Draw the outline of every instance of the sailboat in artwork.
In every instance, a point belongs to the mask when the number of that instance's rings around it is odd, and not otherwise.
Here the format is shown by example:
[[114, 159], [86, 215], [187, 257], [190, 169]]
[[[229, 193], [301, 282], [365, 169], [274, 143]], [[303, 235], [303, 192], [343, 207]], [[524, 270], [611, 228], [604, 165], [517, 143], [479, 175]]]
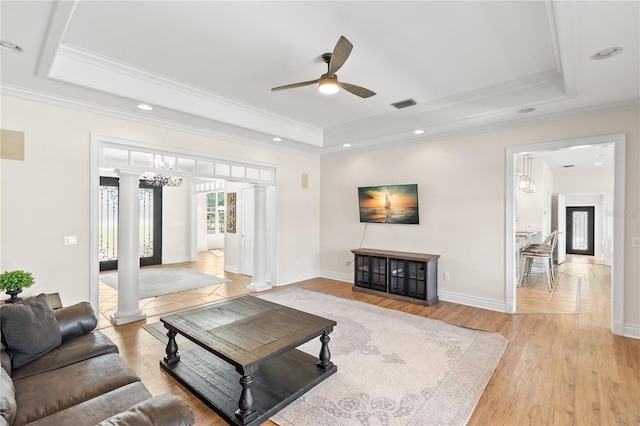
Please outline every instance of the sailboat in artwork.
[[388, 192], [387, 191], [385, 198], [385, 208], [386, 210], [390, 210], [391, 209], [391, 205]]

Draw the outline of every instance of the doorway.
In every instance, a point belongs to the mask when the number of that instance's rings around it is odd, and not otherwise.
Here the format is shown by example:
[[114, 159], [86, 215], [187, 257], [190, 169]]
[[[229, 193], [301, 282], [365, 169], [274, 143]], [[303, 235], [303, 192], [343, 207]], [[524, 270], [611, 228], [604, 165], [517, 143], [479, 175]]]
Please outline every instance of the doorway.
[[[99, 241], [98, 254], [100, 271], [116, 270], [118, 263], [117, 243], [118, 233], [119, 177], [100, 176], [98, 221], [99, 225]], [[140, 266], [157, 265], [162, 263], [162, 188], [152, 186], [141, 180], [139, 184], [140, 240]]]
[[595, 207], [583, 206], [581, 207], [566, 207], [566, 254], [573, 254], [594, 256], [594, 245], [595, 223], [594, 219], [595, 213]]
[[[515, 287], [517, 283], [516, 258], [517, 249], [515, 236], [516, 230], [516, 196], [517, 192], [516, 163], [516, 157], [527, 153], [544, 152], [567, 149], [578, 149], [589, 146], [601, 146], [610, 145], [613, 149], [612, 161], [613, 185], [612, 196], [607, 207], [611, 211], [625, 211], [625, 134], [611, 134], [577, 139], [556, 141], [525, 145], [506, 148], [507, 158], [505, 169], [505, 217], [506, 221], [505, 232], [505, 312], [515, 313], [517, 305]], [[611, 215], [610, 220], [607, 249], [611, 254], [611, 329], [614, 335], [624, 335], [624, 222], [624, 215]]]

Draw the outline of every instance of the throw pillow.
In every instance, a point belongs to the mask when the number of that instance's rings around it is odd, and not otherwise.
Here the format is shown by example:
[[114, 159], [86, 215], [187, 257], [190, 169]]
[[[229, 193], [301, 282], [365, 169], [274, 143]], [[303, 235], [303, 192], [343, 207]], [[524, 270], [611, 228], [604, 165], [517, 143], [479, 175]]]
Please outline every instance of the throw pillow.
[[[15, 397], [15, 389], [11, 378], [4, 368], [0, 368], [0, 419], [5, 420], [7, 424], [11, 425], [15, 419], [17, 407]], [[3, 423], [0, 421], [0, 425]]]
[[53, 311], [47, 301], [45, 293], [38, 296], [27, 299], [20, 303], [3, 306], [0, 312], [2, 326], [2, 335], [5, 340], [7, 348], [12, 360], [12, 368], [18, 368], [58, 347], [62, 341], [61, 334]]

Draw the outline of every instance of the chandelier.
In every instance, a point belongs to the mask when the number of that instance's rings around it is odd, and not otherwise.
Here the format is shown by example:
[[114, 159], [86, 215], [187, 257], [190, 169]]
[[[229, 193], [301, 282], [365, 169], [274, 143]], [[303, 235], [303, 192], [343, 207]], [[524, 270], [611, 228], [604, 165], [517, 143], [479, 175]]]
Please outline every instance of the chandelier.
[[[162, 187], [166, 186], [171, 187], [176, 187], [181, 185], [182, 181], [182, 177], [171, 176], [157, 173], [152, 175], [145, 175], [143, 181], [147, 184], [151, 186], [158, 187]], [[162, 157], [160, 161], [156, 160], [155, 168], [169, 171], [172, 170], [171, 163]]]
[[518, 184], [518, 188], [524, 192], [529, 193], [536, 193], [535, 181], [531, 176], [531, 166], [532, 158], [530, 154], [523, 155], [523, 167], [522, 174], [519, 179]]

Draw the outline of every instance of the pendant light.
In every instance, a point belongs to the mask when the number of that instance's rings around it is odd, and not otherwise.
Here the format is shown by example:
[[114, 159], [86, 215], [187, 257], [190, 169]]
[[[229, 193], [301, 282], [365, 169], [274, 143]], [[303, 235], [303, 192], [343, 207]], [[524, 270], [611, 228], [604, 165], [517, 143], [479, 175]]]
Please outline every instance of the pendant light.
[[528, 177], [526, 173], [525, 162], [525, 156], [523, 156], [522, 165], [522, 173], [519, 179], [518, 184], [518, 189], [525, 191], [528, 186]]

